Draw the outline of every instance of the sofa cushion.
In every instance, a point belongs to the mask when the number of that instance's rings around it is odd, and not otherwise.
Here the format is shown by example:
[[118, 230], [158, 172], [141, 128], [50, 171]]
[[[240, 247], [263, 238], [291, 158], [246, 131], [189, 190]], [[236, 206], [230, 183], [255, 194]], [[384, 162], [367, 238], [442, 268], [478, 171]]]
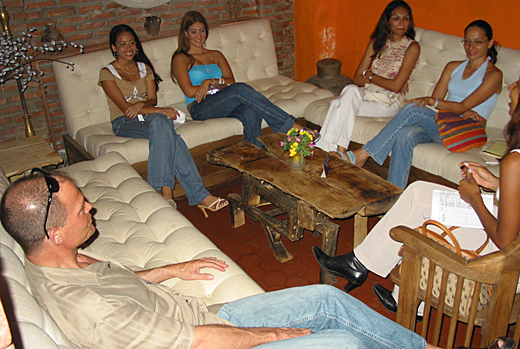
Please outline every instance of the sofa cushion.
[[259, 286], [178, 211], [172, 208], [170, 204], [141, 178], [137, 172], [125, 160], [119, 153], [110, 152], [92, 161], [81, 162], [64, 169], [74, 180], [85, 196], [93, 205], [96, 211], [94, 217], [99, 235], [87, 249], [97, 254], [113, 259], [134, 270], [143, 270], [173, 263], [186, 261], [207, 256], [211, 256], [226, 260], [230, 266], [225, 273], [213, 272], [215, 279], [208, 281], [185, 281], [177, 279], [166, 280], [164, 284], [184, 294], [202, 298], [208, 304], [221, 303], [263, 292]]

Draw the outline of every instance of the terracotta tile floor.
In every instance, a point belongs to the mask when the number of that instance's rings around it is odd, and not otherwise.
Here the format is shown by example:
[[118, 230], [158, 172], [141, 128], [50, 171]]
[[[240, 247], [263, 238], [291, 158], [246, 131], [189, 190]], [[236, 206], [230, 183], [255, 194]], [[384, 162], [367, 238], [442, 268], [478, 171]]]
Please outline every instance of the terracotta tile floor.
[[[233, 260], [266, 291], [272, 291], [290, 287], [314, 284], [319, 283], [319, 267], [313, 256], [311, 248], [315, 245], [320, 245], [319, 237], [314, 238], [310, 232], [306, 232], [303, 239], [297, 242], [290, 242], [284, 238], [284, 244], [288, 251], [293, 254], [293, 259], [282, 264], [276, 260], [260, 223], [254, 221], [246, 214], [246, 224], [236, 229], [231, 228], [229, 208], [225, 208], [218, 212], [209, 212], [209, 218], [205, 219], [201, 211], [196, 207], [190, 207], [185, 196], [176, 200], [179, 209], [192, 223]], [[370, 272], [367, 281], [360, 287], [349, 293], [376, 311], [395, 321], [396, 316], [383, 307], [372, 290], [374, 284], [379, 283], [388, 288], [393, 288], [393, 283]], [[341, 227], [339, 235], [338, 254], [346, 253], [352, 250], [353, 232], [353, 219], [333, 221]], [[241, 193], [241, 178], [237, 178], [209, 189], [215, 196], [226, 197], [230, 193]], [[341, 289], [347, 284], [346, 280], [340, 278], [335, 286]], [[378, 218], [369, 218], [369, 229], [378, 222]], [[456, 345], [462, 345], [462, 337]], [[463, 327], [458, 330], [463, 331]]]

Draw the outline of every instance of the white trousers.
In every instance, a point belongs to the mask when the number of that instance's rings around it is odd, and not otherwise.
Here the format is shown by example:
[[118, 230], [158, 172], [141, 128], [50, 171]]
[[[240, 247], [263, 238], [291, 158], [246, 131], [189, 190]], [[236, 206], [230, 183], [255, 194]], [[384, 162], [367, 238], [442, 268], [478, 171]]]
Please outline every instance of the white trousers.
[[[382, 219], [378, 222], [365, 239], [354, 251], [355, 255], [367, 269], [382, 277], [386, 278], [393, 268], [402, 260], [398, 253], [402, 244], [393, 240], [389, 234], [390, 229], [399, 225], [403, 225], [413, 229], [421, 225], [426, 220], [431, 218], [431, 210], [432, 192], [437, 189], [444, 190], [455, 190], [453, 189], [429, 182], [418, 181], [411, 184], [403, 193], [394, 205]], [[481, 229], [469, 228], [460, 228], [453, 231], [460, 244], [461, 248], [466, 249], [476, 249], [484, 243], [487, 235], [485, 231]], [[499, 250], [494, 243], [490, 240], [488, 244], [480, 254], [487, 254]]]
[[353, 83], [345, 86], [338, 98], [332, 100], [325, 120], [320, 132], [321, 138], [316, 144], [316, 146], [326, 151], [337, 151], [337, 145], [348, 148], [352, 135], [357, 115], [369, 117], [392, 117], [400, 110], [400, 103], [396, 101], [392, 106], [388, 107], [375, 101], [367, 101], [363, 100], [364, 94], [363, 89]]

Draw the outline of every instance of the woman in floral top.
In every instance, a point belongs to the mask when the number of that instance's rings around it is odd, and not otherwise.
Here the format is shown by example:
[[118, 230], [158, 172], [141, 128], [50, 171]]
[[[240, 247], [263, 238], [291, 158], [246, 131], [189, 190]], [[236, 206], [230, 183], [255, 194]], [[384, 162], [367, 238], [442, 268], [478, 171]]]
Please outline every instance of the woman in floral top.
[[[399, 111], [401, 104], [408, 89], [408, 83], [420, 53], [420, 46], [414, 39], [415, 33], [411, 8], [405, 1], [395, 0], [388, 4], [380, 18], [368, 44], [363, 58], [357, 68], [354, 78], [354, 84], [345, 87], [338, 98], [332, 101], [325, 121], [320, 132], [321, 138], [315, 146], [327, 151], [333, 151], [348, 161], [352, 153], [346, 151], [350, 142], [355, 122], [355, 118], [359, 115], [374, 117], [388, 117], [393, 116]], [[354, 158], [349, 160], [354, 163]]]

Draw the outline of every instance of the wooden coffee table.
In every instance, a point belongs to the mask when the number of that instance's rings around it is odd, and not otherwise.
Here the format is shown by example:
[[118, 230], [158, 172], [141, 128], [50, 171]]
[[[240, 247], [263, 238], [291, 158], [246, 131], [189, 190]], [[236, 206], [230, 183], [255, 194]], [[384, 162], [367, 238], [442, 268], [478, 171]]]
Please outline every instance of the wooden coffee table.
[[[281, 235], [293, 242], [301, 239], [305, 230], [321, 233], [321, 246], [326, 254], [336, 255], [339, 226], [326, 218], [345, 219], [354, 216], [354, 246], [358, 245], [367, 235], [368, 217], [385, 213], [394, 203], [401, 193], [402, 189], [363, 169], [334, 156], [331, 160], [331, 169], [326, 179], [321, 177], [322, 165], [328, 153], [317, 148], [314, 156], [306, 158], [307, 164], [303, 171], [292, 171], [288, 164], [289, 155], [280, 148], [279, 143], [286, 136], [279, 133], [272, 133], [258, 138], [266, 149], [261, 149], [245, 141], [209, 152], [206, 157], [210, 163], [231, 167], [243, 173], [242, 196], [233, 193], [228, 196], [230, 206], [232, 225], [235, 228], [244, 224], [244, 212], [259, 221], [262, 225], [277, 259], [282, 263], [293, 258], [282, 243]], [[333, 284], [337, 281], [335, 277], [321, 269], [319, 282]], [[272, 210], [264, 211], [257, 207], [262, 198], [276, 207]], [[274, 217], [284, 215], [286, 219], [282, 221]]]

